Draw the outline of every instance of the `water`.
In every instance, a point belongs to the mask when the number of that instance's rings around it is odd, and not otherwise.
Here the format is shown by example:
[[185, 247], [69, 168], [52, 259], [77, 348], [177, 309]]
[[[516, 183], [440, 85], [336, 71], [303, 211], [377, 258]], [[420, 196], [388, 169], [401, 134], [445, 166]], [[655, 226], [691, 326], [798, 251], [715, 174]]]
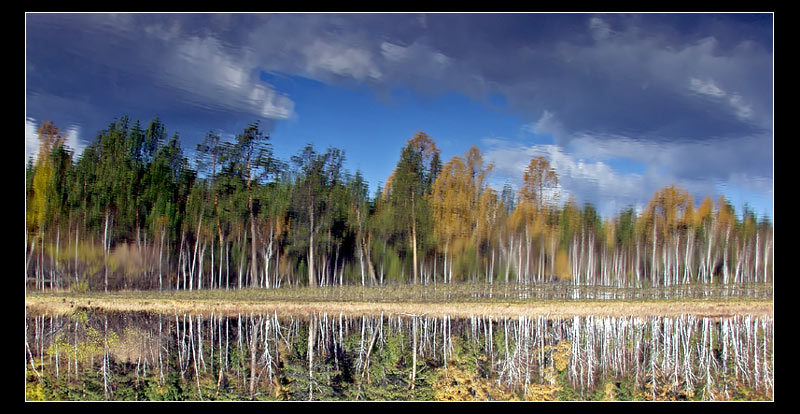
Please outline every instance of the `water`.
[[774, 387], [773, 319], [749, 316], [714, 319], [686, 315], [678, 317], [579, 317], [560, 319], [537, 317], [498, 318], [487, 315], [459, 318], [404, 314], [357, 316], [316, 312], [301, 318], [276, 314], [185, 314], [109, 313], [80, 308], [69, 315], [29, 315], [26, 319], [26, 389], [28, 399], [109, 400], [418, 400], [476, 399], [481, 400], [570, 400], [629, 399], [771, 400]]

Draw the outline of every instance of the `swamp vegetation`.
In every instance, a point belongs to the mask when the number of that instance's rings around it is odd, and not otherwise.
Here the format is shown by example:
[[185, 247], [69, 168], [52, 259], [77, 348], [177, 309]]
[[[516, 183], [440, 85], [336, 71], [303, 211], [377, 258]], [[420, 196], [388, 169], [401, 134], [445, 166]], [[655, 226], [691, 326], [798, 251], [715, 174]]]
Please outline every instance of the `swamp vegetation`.
[[677, 317], [577, 317], [568, 318], [471, 316], [460, 318], [420, 314], [352, 316], [315, 311], [302, 316], [281, 317], [278, 313], [199, 314], [163, 314], [136, 312], [105, 312], [88, 308], [76, 308], [68, 315], [29, 314], [26, 320], [26, 399], [35, 400], [490, 400], [771, 400], [774, 387], [773, 317], [736, 316], [716, 319], [685, 314]]

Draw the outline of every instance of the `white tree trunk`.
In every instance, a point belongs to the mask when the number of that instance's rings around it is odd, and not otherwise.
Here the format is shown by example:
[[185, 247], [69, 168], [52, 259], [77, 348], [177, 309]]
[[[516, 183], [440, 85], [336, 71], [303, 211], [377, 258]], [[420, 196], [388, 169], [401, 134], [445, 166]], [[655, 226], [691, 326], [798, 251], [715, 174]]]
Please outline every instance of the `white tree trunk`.
[[164, 233], [165, 231], [163, 227], [162, 228], [161, 235], [161, 239], [159, 253], [159, 290], [162, 290], [162, 261], [163, 247]]
[[104, 291], [107, 292], [108, 286], [108, 262], [107, 258], [108, 250], [108, 235], [109, 213], [106, 209], [105, 215], [104, 238], [104, 243], [103, 241], [104, 247]]

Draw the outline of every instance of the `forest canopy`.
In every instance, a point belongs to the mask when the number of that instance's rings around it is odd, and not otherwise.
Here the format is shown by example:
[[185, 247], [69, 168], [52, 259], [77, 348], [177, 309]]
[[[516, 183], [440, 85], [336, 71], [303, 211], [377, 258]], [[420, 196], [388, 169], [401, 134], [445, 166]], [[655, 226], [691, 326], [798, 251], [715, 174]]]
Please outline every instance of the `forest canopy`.
[[165, 125], [157, 117], [145, 125], [124, 116], [111, 122], [77, 158], [67, 147], [58, 127], [45, 120], [38, 131], [39, 153], [26, 164], [26, 287], [37, 289], [107, 290], [122, 289], [227, 289], [346, 285], [426, 284], [466, 282], [522, 284], [557, 283], [627, 287], [665, 286], [693, 283], [772, 283], [773, 227], [768, 218], [759, 218], [746, 207], [739, 214], [724, 197], [695, 200], [687, 190], [671, 185], [657, 191], [640, 213], [629, 207], [610, 217], [601, 217], [591, 203], [557, 200], [558, 174], [545, 157], [531, 159], [518, 192], [507, 185], [499, 193], [486, 183], [492, 169], [477, 146], [444, 162], [433, 137], [418, 131], [400, 150], [396, 167], [384, 186], [371, 196], [362, 173], [347, 171], [345, 151], [337, 148], [318, 149], [309, 144], [288, 160], [275, 158], [269, 136], [254, 122], [229, 142], [210, 131], [188, 158], [177, 133], [168, 137]]

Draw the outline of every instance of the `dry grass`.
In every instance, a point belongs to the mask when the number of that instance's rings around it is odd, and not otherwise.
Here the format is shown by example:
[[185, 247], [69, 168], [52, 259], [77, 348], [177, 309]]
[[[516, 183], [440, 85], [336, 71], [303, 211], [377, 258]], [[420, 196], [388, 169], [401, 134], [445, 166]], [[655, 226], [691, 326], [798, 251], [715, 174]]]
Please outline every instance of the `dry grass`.
[[168, 314], [182, 313], [223, 314], [250, 313], [274, 313], [302, 316], [317, 312], [338, 313], [357, 316], [383, 313], [387, 315], [410, 314], [438, 316], [468, 317], [472, 315], [490, 315], [498, 317], [510, 317], [548, 315], [553, 318], [562, 318], [575, 316], [675, 316], [686, 314], [709, 317], [726, 317], [735, 315], [774, 316], [774, 307], [772, 299], [691, 299], [622, 301], [608, 300], [525, 300], [485, 299], [455, 300], [450, 301], [438, 299], [369, 300], [362, 295], [353, 295], [354, 300], [342, 300], [339, 294], [335, 297], [305, 296], [296, 292], [282, 296], [272, 293], [265, 295], [251, 292], [200, 291], [196, 292], [118, 292], [111, 294], [33, 293], [26, 296], [26, 311], [65, 314], [77, 307], [95, 308], [108, 311], [128, 312], [132, 311]]

